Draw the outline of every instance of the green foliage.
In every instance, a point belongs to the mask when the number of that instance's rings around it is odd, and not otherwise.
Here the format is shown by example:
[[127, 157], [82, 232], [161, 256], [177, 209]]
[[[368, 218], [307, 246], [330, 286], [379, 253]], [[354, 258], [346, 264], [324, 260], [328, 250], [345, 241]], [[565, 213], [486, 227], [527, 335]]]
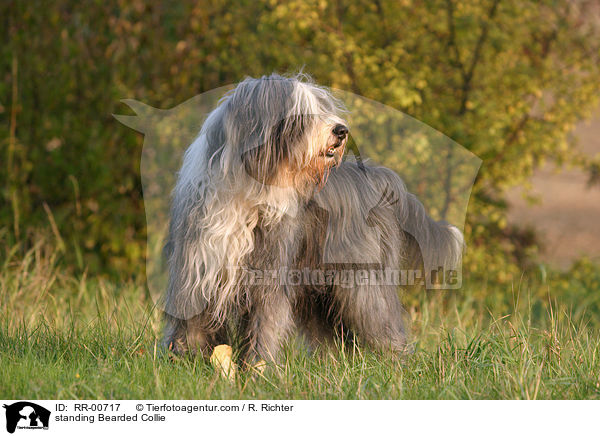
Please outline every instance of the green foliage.
[[[142, 274], [145, 227], [139, 172], [142, 136], [118, 124], [110, 115], [124, 111], [118, 100], [131, 97], [161, 108], [169, 108], [199, 93], [240, 80], [247, 75], [304, 70], [322, 84], [354, 92], [406, 112], [447, 135], [485, 160], [474, 187], [466, 231], [470, 249], [468, 268], [474, 273], [514, 276], [510, 266], [530, 252], [521, 245], [518, 233], [507, 227], [503, 197], [507, 188], [525, 182], [535, 167], [548, 160], [596, 168], [579, 154], [567, 136], [575, 122], [588, 114], [598, 95], [600, 29], [585, 19], [585, 5], [567, 0], [518, 0], [339, 1], [207, 0], [199, 2], [144, 2], [140, 0], [115, 0], [84, 2], [58, 0], [50, 4], [41, 0], [1, 2], [0, 93], [1, 193], [0, 226], [8, 230], [13, 241], [26, 241], [25, 247], [34, 245], [40, 227], [49, 228], [66, 264], [79, 271]], [[402, 156], [406, 165], [419, 156]]]

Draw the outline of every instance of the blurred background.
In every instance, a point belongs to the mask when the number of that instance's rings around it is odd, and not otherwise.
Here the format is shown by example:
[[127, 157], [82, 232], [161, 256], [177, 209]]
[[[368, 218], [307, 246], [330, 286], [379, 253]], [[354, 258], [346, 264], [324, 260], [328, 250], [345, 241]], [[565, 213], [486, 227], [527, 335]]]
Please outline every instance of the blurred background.
[[[534, 171], [529, 191], [519, 187], [509, 192], [509, 222], [517, 226], [524, 226], [536, 230], [538, 243], [544, 244], [539, 259], [561, 270], [568, 270], [575, 260], [585, 256], [595, 259], [600, 258], [600, 190], [597, 180], [598, 175], [597, 168], [592, 167], [591, 173], [576, 167], [567, 168], [554, 164], [548, 164]], [[574, 144], [580, 146], [581, 152], [591, 159], [600, 153], [600, 107], [590, 119], [578, 123], [572, 133]]]
[[509, 284], [528, 271], [545, 278], [549, 270], [597, 278], [600, 249], [600, 92], [600, 4], [593, 0], [449, 0], [303, 1], [245, 0], [163, 1], [113, 0], [91, 1], [57, 0], [52, 2], [4, 0], [0, 5], [0, 163], [0, 258], [17, 259], [37, 244], [47, 248], [62, 270], [74, 275], [89, 274], [143, 281], [146, 232], [139, 168], [143, 136], [114, 120], [112, 113], [133, 114], [119, 100], [130, 97], [167, 110], [198, 94], [257, 75], [304, 71], [320, 83], [370, 98], [408, 114], [448, 136], [484, 160], [470, 199], [465, 230], [468, 250], [464, 268], [468, 277]]

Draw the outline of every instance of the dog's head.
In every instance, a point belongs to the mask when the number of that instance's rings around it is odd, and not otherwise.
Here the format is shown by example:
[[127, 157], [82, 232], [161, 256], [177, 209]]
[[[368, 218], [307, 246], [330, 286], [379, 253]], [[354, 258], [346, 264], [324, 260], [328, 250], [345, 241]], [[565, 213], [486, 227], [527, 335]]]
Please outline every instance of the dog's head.
[[339, 115], [343, 110], [341, 104], [325, 89], [316, 85], [302, 75], [289, 78], [274, 74], [257, 79], [248, 77], [226, 95], [220, 105], [221, 130], [225, 136], [214, 142], [224, 144], [220, 150], [209, 150], [209, 154], [220, 154], [220, 168], [226, 172], [230, 169], [234, 174], [236, 166], [241, 166], [246, 173], [261, 184], [295, 188], [301, 191], [316, 185], [324, 185], [331, 167], [341, 162], [348, 136], [348, 128]]

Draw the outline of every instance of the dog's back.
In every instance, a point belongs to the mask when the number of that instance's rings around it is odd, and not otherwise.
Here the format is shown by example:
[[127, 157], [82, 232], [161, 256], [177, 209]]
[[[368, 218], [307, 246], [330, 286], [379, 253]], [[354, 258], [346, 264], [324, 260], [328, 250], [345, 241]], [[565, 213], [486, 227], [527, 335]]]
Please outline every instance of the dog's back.
[[424, 267], [427, 280], [431, 279], [428, 274], [441, 268], [446, 271], [460, 268], [463, 240], [461, 232], [455, 227], [443, 221], [435, 221], [429, 216], [416, 196], [408, 192], [404, 183], [398, 175], [388, 168], [345, 162], [332, 170], [326, 186], [314, 196], [317, 204], [328, 213], [327, 234], [323, 254], [325, 263], [348, 263], [379, 264], [385, 268], [413, 268]]

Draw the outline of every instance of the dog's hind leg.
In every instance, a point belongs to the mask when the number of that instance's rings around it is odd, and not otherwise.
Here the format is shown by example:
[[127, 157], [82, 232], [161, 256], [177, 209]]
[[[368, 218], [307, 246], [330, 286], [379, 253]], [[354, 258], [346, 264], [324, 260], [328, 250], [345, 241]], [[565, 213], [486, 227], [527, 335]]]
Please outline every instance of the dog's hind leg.
[[334, 296], [341, 320], [357, 337], [360, 341], [382, 351], [391, 351], [395, 353], [403, 353], [407, 351], [407, 334], [404, 320], [405, 314], [396, 290], [396, 286], [376, 285], [370, 285], [347, 288], [336, 286], [334, 290]]

